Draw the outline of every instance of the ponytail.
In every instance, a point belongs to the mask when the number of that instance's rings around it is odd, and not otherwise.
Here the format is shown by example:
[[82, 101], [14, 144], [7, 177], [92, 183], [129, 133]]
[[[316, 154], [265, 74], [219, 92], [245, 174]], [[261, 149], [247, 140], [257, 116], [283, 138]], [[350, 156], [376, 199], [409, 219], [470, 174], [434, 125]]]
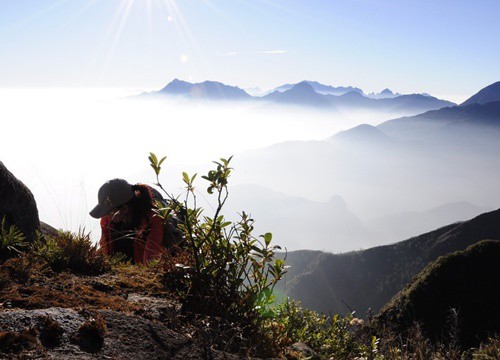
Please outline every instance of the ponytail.
[[154, 206], [153, 201], [153, 197], [150, 189], [147, 185], [141, 184], [137, 184], [132, 186], [132, 190], [134, 191], [135, 195], [133, 199], [129, 202], [132, 212], [132, 224], [133, 228], [137, 228], [140, 226], [143, 219], [147, 218], [148, 214]]

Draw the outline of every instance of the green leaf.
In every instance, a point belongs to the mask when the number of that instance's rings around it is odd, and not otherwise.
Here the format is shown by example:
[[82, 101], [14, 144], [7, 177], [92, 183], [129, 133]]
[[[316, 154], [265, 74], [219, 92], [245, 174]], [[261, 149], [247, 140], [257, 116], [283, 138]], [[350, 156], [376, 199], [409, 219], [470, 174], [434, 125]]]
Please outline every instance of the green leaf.
[[268, 232], [269, 233], [265, 233], [263, 236], [266, 246], [269, 246], [270, 242], [271, 244], [272, 238], [272, 233]]
[[224, 221], [221, 225], [220, 224], [221, 228], [227, 227], [227, 226], [231, 225], [231, 222], [229, 221], [225, 222]]
[[158, 160], [157, 157], [154, 153], [150, 152], [150, 161], [156, 165], [158, 164]]

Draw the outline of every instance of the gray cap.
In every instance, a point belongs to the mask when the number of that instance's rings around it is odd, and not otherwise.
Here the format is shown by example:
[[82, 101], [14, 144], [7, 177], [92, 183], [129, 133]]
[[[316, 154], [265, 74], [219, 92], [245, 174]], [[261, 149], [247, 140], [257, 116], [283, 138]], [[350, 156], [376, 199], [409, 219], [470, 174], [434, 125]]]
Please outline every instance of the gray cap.
[[98, 192], [98, 203], [90, 213], [91, 216], [95, 218], [100, 218], [108, 214], [111, 210], [128, 202], [134, 197], [134, 192], [131, 185], [126, 180], [120, 179], [112, 179], [102, 185]]

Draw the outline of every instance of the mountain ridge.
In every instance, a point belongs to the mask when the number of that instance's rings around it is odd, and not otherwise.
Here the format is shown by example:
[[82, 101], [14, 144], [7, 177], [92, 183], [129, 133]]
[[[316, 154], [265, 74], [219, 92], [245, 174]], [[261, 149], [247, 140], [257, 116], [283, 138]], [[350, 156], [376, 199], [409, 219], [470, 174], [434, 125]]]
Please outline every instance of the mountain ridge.
[[496, 101], [500, 101], [500, 81], [499, 81], [485, 87], [465, 101], [459, 106], [464, 106], [476, 103], [477, 104], [483, 105], [490, 102]]

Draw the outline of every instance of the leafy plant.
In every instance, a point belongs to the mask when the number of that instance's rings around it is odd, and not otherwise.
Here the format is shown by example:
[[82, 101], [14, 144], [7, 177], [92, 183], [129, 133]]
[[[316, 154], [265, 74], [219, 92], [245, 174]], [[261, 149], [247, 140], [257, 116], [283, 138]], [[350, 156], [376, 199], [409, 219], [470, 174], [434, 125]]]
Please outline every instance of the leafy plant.
[[281, 305], [276, 311], [276, 315], [268, 326], [274, 342], [282, 347], [293, 343], [300, 342], [307, 344], [323, 358], [346, 359], [379, 359], [383, 358], [378, 354], [378, 349], [379, 339], [374, 336], [367, 337], [367, 342], [356, 336], [356, 331], [358, 327], [362, 325], [362, 320], [355, 318], [353, 313], [343, 317], [337, 314], [329, 316], [304, 308], [294, 302], [288, 300]]
[[0, 228], [0, 261], [2, 262], [9, 258], [19, 254], [26, 248], [27, 244], [25, 235], [14, 225], [6, 226], [5, 216], [2, 220]]
[[254, 329], [262, 324], [263, 320], [271, 315], [270, 306], [274, 298], [272, 294], [275, 285], [285, 274], [285, 261], [280, 259], [275, 259], [275, 250], [280, 248], [271, 244], [272, 240], [271, 232], [257, 237], [253, 236], [254, 220], [243, 211], [239, 216], [239, 220], [234, 222], [227, 220], [222, 212], [228, 196], [228, 180], [233, 169], [229, 166], [232, 157], [214, 162], [216, 166], [201, 178], [208, 182], [207, 193], [216, 197], [216, 205], [213, 215], [206, 214], [205, 210], [197, 205], [197, 190], [195, 184], [197, 174], [190, 176], [186, 173], [181, 174], [186, 189], [184, 198], [182, 203], [167, 192], [160, 183], [159, 178], [164, 157], [159, 160], [155, 154], [150, 153], [149, 160], [156, 174], [157, 184], [171, 200], [169, 206], [158, 209], [158, 215], [167, 221], [184, 206], [186, 210], [185, 218], [178, 226], [182, 230], [185, 240], [184, 250], [189, 254], [184, 254], [185, 263], [178, 263], [174, 268], [170, 263], [166, 275], [171, 281], [173, 273], [184, 287], [183, 302], [184, 313], [194, 313], [220, 317]]
[[[110, 270], [111, 263], [106, 255], [99, 251], [97, 246], [93, 244], [90, 238], [90, 234], [86, 234], [82, 231], [76, 234], [69, 232], [59, 232], [57, 237], [46, 236], [45, 238], [38, 237], [33, 247], [33, 253], [39, 258], [46, 262], [55, 272], [70, 271], [78, 274], [91, 275], [98, 275]], [[116, 258], [116, 263], [120, 260]]]

